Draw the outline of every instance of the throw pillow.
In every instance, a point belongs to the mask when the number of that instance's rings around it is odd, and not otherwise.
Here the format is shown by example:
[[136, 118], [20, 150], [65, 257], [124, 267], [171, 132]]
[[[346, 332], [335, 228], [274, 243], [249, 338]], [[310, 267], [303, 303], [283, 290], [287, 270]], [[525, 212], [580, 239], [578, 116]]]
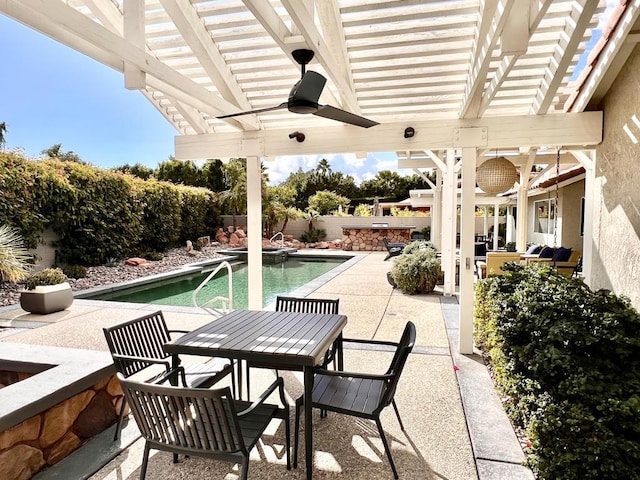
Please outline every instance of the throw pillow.
[[547, 258], [552, 259], [555, 251], [555, 249], [551, 247], [546, 246], [540, 251], [539, 258]]
[[542, 248], [542, 246], [538, 245], [531, 245], [526, 252], [527, 255], [531, 255], [538, 254], [541, 252]]
[[559, 247], [554, 253], [552, 259], [552, 261], [557, 262], [564, 262], [568, 261], [571, 255], [572, 249], [570, 248]]

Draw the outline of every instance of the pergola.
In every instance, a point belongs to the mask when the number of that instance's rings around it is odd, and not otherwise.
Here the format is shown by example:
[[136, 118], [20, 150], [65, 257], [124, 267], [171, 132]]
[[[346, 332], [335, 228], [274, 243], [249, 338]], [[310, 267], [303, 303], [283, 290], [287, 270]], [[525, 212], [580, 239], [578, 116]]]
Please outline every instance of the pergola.
[[[261, 308], [261, 228], [250, 228], [261, 223], [260, 172], [261, 160], [273, 161], [280, 155], [397, 151], [401, 168], [438, 169], [437, 203], [442, 205], [439, 221], [447, 294], [454, 290], [456, 221], [456, 190], [459, 174], [462, 178], [460, 267], [460, 352], [472, 352], [473, 257], [476, 168], [487, 156], [507, 155], [520, 170], [518, 205], [525, 204], [532, 166], [555, 164], [558, 149], [564, 162], [580, 162], [586, 169], [586, 196], [593, 178], [594, 146], [602, 140], [602, 112], [585, 110], [612, 79], [606, 73], [620, 68], [620, 54], [638, 15], [640, 1], [620, 2], [613, 27], [608, 30], [600, 56], [592, 61], [579, 90], [570, 88], [570, 80], [605, 7], [605, 0], [105, 0], [0, 0], [0, 12], [123, 73], [125, 88], [139, 90], [177, 130], [175, 156], [182, 159], [247, 157], [250, 308]], [[319, 101], [380, 122], [372, 128], [361, 128], [318, 116], [293, 113], [285, 109], [222, 119], [215, 118], [243, 111], [271, 107], [286, 101], [301, 72], [291, 53], [298, 48], [312, 49], [316, 57], [307, 67], [328, 78]], [[518, 208], [518, 247], [526, 242], [526, 208]], [[587, 281], [589, 277], [589, 242], [585, 239], [584, 263]], [[305, 133], [303, 143], [289, 136], [294, 132]], [[416, 132], [412, 137], [404, 132], [409, 126]]]

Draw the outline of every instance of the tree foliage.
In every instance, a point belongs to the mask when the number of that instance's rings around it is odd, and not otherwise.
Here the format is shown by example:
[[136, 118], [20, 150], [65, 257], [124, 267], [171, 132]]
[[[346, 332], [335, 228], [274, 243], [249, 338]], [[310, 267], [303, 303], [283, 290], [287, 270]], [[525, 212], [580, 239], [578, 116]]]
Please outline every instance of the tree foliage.
[[319, 191], [310, 197], [308, 203], [310, 209], [317, 211], [321, 215], [328, 215], [340, 209], [338, 208], [346, 209], [350, 201], [349, 198], [339, 195], [334, 192], [323, 190], [324, 191]]

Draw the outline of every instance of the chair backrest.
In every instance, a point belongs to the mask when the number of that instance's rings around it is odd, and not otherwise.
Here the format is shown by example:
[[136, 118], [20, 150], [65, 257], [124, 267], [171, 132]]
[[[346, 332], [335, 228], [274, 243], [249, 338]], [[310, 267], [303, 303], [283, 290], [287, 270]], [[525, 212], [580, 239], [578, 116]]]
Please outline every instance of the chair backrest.
[[501, 275], [503, 272], [502, 267], [505, 263], [510, 262], [520, 262], [520, 254], [516, 252], [486, 252], [486, 271], [487, 275], [492, 274], [497, 275]]
[[386, 374], [392, 376], [388, 383], [379, 408], [383, 408], [387, 406], [392, 402], [400, 376], [403, 370], [409, 355], [414, 347], [416, 336], [416, 327], [411, 321], [407, 322], [401, 338], [399, 342], [388, 370]]
[[118, 374], [127, 401], [143, 438], [159, 446], [165, 446], [171, 451], [172, 447], [182, 452], [191, 452], [195, 454], [215, 453], [230, 454], [241, 452], [248, 455], [238, 420], [232, 394], [229, 386], [222, 389], [195, 389], [136, 382], [129, 380]]
[[295, 297], [277, 296], [275, 310], [280, 311], [306, 313], [331, 314], [338, 314], [339, 303], [339, 299], [299, 298]]
[[[111, 355], [123, 355], [137, 357], [151, 358], [160, 360], [168, 358], [169, 354], [164, 351], [164, 344], [170, 341], [170, 334], [161, 310], [111, 327], [102, 329], [104, 333]], [[142, 361], [124, 360], [114, 357], [114, 363], [117, 371], [128, 377], [148, 367], [150, 363]]]

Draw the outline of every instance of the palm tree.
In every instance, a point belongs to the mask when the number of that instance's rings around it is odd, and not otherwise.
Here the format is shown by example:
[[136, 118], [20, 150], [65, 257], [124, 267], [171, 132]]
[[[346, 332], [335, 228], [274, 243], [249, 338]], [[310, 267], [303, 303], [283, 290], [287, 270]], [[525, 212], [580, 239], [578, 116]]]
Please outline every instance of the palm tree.
[[31, 259], [31, 256], [26, 248], [24, 248], [22, 237], [17, 231], [10, 227], [5, 225], [0, 225], [0, 282], [17, 282], [27, 277], [29, 273], [28, 263]]
[[3, 150], [6, 143], [6, 134], [7, 130], [6, 126], [6, 122], [1, 122], [0, 125], [0, 151]]
[[282, 217], [284, 221], [280, 231], [284, 232], [289, 220], [294, 220], [301, 216], [301, 212], [296, 208], [291, 206], [292, 207], [286, 207], [282, 212]]

